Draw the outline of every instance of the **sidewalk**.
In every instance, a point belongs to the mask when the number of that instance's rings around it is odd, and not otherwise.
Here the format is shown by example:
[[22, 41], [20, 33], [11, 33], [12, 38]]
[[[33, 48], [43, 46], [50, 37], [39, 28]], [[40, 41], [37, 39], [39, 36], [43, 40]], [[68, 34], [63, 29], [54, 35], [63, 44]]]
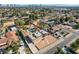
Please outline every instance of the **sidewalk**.
[[29, 48], [31, 49], [32, 53], [36, 53], [38, 50], [33, 43], [28, 43]]

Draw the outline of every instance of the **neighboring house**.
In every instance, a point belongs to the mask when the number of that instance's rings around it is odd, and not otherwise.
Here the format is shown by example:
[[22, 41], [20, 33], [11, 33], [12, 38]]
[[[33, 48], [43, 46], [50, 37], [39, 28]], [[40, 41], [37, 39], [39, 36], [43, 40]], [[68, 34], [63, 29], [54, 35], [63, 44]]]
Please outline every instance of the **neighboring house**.
[[0, 49], [6, 48], [7, 46], [11, 44], [11, 42], [16, 42], [16, 44], [19, 40], [19, 39], [15, 31], [9, 31], [11, 32], [7, 32], [4, 37], [0, 38]]
[[17, 30], [17, 26], [15, 25], [10, 25], [12, 26], [8, 26], [8, 28], [10, 31], [14, 31]]
[[5, 22], [3, 25], [3, 27], [7, 27], [13, 25], [14, 25], [14, 21], [7, 21], [9, 22]]
[[0, 50], [2, 48], [6, 48], [7, 47], [8, 39], [6, 38], [1, 38], [0, 41]]
[[19, 41], [19, 39], [16, 32], [15, 31], [12, 31], [8, 32], [4, 35], [9, 39], [11, 39], [8, 41], [12, 41], [17, 42]]

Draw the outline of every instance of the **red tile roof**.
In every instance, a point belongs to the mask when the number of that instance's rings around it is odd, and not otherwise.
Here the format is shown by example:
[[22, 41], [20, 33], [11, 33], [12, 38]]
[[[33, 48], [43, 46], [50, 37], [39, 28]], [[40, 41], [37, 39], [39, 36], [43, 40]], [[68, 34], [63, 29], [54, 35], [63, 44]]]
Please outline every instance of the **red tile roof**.
[[0, 48], [7, 47], [8, 38], [7, 40], [7, 38], [3, 38], [1, 39], [0, 40]]
[[8, 46], [9, 43], [10, 45], [12, 41], [16, 42], [20, 40], [19, 39], [18, 36], [17, 36], [15, 31], [10, 31], [12, 32], [7, 32], [6, 35], [6, 37], [0, 39], [0, 48], [3, 48]]
[[10, 31], [12, 32], [8, 32], [7, 31], [6, 36], [10, 41], [15, 41], [15, 42], [19, 40], [18, 36], [17, 36], [15, 31]]

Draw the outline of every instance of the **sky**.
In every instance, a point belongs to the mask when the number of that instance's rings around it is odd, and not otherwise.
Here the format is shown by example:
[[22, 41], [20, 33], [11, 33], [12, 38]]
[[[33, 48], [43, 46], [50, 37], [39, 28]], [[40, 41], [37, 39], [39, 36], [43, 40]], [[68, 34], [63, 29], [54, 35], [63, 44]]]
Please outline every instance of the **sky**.
[[0, 0], [0, 4], [79, 4], [79, 0]]

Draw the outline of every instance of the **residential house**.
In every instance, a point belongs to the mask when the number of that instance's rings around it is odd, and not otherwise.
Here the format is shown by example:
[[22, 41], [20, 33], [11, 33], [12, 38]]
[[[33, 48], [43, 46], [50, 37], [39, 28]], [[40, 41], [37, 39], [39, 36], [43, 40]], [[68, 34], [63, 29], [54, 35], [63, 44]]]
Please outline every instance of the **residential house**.
[[19, 42], [19, 39], [15, 31], [10, 31], [12, 32], [7, 32], [4, 37], [1, 37], [0, 40], [0, 49], [5, 48], [13, 42], [17, 42], [15, 43]]

